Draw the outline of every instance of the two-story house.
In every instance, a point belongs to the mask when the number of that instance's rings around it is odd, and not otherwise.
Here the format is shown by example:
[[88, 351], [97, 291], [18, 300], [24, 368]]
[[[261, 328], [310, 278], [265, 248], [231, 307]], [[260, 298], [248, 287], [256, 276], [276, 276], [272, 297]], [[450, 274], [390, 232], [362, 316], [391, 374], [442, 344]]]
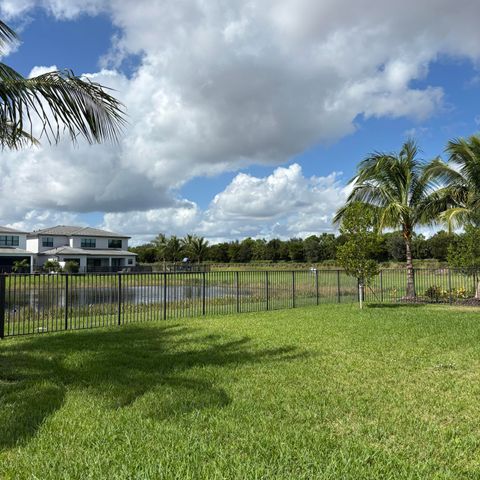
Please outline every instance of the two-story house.
[[32, 258], [33, 256], [32, 252], [27, 251], [26, 242], [27, 233], [6, 227], [0, 226], [0, 272], [10, 272], [14, 266], [15, 263], [23, 260], [27, 260], [29, 265], [29, 270], [31, 271], [33, 264]]
[[67, 226], [60, 225], [27, 234], [27, 250], [35, 254], [36, 267], [41, 267], [48, 260], [58, 261], [62, 267], [68, 261], [74, 261], [78, 263], [81, 271], [94, 271], [121, 270], [127, 267], [133, 267], [136, 263], [136, 254], [128, 252], [128, 241], [130, 237], [99, 229], [89, 227]]

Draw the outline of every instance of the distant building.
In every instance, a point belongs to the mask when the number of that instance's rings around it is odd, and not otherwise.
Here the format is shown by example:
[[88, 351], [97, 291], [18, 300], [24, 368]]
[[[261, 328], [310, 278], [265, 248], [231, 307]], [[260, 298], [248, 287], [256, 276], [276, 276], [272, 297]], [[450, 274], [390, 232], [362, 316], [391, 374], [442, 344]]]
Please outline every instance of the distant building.
[[0, 272], [8, 273], [12, 271], [14, 264], [18, 261], [27, 260], [29, 265], [28, 269], [30, 272], [33, 267], [33, 260], [34, 254], [27, 250], [26, 241], [27, 233], [6, 227], [0, 226]]
[[136, 265], [136, 254], [128, 251], [128, 241], [130, 237], [104, 230], [89, 227], [67, 226], [61, 225], [29, 233], [26, 237], [26, 250], [34, 256], [35, 267], [40, 268], [49, 260], [58, 261], [62, 267], [68, 261], [73, 261], [78, 263], [81, 272], [119, 271]]

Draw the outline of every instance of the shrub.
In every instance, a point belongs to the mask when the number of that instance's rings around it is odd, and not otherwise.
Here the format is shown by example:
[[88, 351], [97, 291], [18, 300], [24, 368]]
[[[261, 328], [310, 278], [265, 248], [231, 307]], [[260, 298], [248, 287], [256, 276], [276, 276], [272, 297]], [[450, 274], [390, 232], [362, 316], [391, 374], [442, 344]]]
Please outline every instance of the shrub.
[[440, 287], [436, 285], [431, 285], [433, 286], [428, 287], [426, 291], [425, 292], [425, 296], [429, 298], [431, 300], [437, 302], [441, 299], [445, 298], [448, 296], [448, 292], [444, 290]]
[[49, 260], [44, 263], [43, 268], [45, 271], [50, 273], [55, 272], [55, 273], [61, 271], [61, 267], [58, 261], [54, 260]]
[[68, 273], [74, 274], [79, 272], [79, 266], [78, 262], [72, 261], [68, 261], [65, 263], [64, 270], [67, 274]]

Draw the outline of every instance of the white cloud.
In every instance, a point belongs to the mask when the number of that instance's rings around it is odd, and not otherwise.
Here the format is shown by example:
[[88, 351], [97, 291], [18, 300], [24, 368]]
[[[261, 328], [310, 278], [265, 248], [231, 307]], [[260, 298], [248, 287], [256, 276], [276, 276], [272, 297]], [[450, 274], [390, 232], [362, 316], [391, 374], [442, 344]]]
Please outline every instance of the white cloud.
[[[443, 102], [443, 89], [434, 85], [422, 89], [412, 87], [412, 80], [425, 78], [430, 64], [441, 54], [480, 60], [479, 2], [472, 0], [436, 0], [395, 2], [379, 0], [321, 0], [259, 0], [245, 1], [155, 0], [0, 0], [0, 11], [5, 18], [19, 21], [40, 6], [58, 18], [75, 18], [81, 14], [108, 14], [120, 32], [107, 56], [115, 67], [126, 55], [141, 54], [142, 61], [131, 79], [108, 68], [89, 77], [118, 90], [118, 95], [128, 107], [129, 125], [119, 148], [111, 145], [71, 147], [66, 141], [57, 147], [3, 154], [0, 163], [0, 223], [10, 219], [18, 221], [28, 212], [45, 210], [68, 212], [106, 211], [114, 217], [128, 211], [148, 213], [153, 211], [178, 210], [176, 189], [191, 178], [235, 170], [252, 164], [279, 165], [316, 143], [330, 143], [355, 130], [355, 117], [408, 117], [423, 119], [434, 113]], [[210, 213], [216, 219], [237, 213], [244, 220], [234, 228], [249, 232], [259, 227], [259, 217], [268, 218], [268, 207], [281, 218], [298, 200], [288, 182], [274, 173], [274, 186], [244, 175], [217, 196]], [[255, 191], [257, 183], [283, 193], [275, 204], [258, 195], [248, 202], [244, 184]], [[311, 217], [305, 212], [295, 219], [304, 231], [311, 231]], [[297, 182], [294, 171], [288, 168], [283, 174]], [[235, 202], [232, 192], [244, 196], [241, 206]]]
[[125, 213], [109, 213], [105, 214], [102, 227], [108, 230], [121, 232], [125, 232], [134, 237], [133, 244], [148, 242], [160, 233], [183, 235], [197, 231], [201, 217], [201, 213], [196, 205], [192, 202], [182, 202], [177, 205], [170, 207]]
[[288, 238], [295, 236], [306, 236], [332, 230], [332, 216], [345, 200], [348, 189], [341, 184], [336, 173], [323, 177], [306, 178], [298, 164], [293, 164], [287, 168], [279, 167], [271, 175], [261, 178], [241, 173], [237, 175], [225, 189], [215, 197], [207, 209], [202, 212], [195, 203], [181, 204], [174, 207], [150, 210], [141, 212], [106, 214], [103, 227], [116, 231], [127, 231], [135, 237], [135, 241], [149, 241], [160, 232], [181, 235], [188, 233], [196, 233], [214, 241], [255, 236]]

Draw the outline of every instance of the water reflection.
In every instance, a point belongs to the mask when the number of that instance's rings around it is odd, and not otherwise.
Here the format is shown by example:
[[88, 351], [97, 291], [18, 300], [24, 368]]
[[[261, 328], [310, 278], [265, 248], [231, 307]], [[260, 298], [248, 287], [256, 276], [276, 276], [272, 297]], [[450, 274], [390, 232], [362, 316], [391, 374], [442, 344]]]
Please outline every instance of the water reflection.
[[[104, 288], [69, 288], [67, 300], [65, 288], [52, 288], [28, 290], [7, 291], [6, 304], [8, 309], [14, 309], [20, 307], [29, 307], [35, 310], [53, 309], [65, 307], [67, 302], [71, 308], [99, 304], [119, 304], [119, 288], [111, 287]], [[174, 302], [199, 299], [203, 298], [203, 288], [199, 286], [168, 286], [165, 290], [163, 286], [132, 286], [121, 288], [121, 302], [127, 304], [145, 304], [164, 303], [165, 293], [167, 302]], [[236, 290], [232, 288], [215, 286], [205, 288], [205, 299], [230, 297], [236, 295]], [[247, 292], [240, 292], [241, 296]]]

